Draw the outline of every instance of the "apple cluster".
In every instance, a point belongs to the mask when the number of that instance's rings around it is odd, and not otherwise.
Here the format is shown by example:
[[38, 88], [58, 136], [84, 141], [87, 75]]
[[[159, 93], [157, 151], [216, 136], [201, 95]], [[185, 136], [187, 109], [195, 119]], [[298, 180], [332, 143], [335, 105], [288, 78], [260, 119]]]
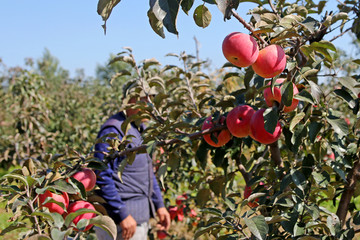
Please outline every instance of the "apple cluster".
[[255, 39], [251, 36], [247, 34], [238, 32], [233, 32], [226, 36], [222, 44], [222, 50], [225, 57], [229, 62], [238, 67], [247, 67], [252, 66], [255, 73], [264, 78], [271, 78], [276, 76], [283, 72], [286, 66], [286, 56], [284, 50], [278, 45], [273, 44], [269, 45], [264, 48], [260, 50], [258, 45]]
[[[71, 203], [69, 197], [68, 193], [64, 192], [60, 194], [54, 193], [47, 189], [43, 194], [38, 195], [39, 202], [39, 206], [48, 208], [49, 211], [53, 213], [55, 212], [60, 214], [65, 218], [69, 214], [77, 211], [81, 209], [87, 209], [95, 211], [95, 207], [89, 202], [81, 200], [77, 200]], [[73, 178], [83, 184], [84, 188], [87, 192], [92, 190], [95, 186], [96, 182], [96, 175], [93, 170], [87, 168], [83, 168], [71, 176]], [[75, 225], [82, 219], [90, 219], [95, 217], [97, 215], [94, 213], [84, 213], [74, 218], [73, 222]], [[87, 231], [92, 228], [93, 224], [89, 224], [83, 231]]]
[[[217, 122], [214, 122], [211, 115], [206, 119], [202, 127], [202, 130], [210, 129], [216, 125], [227, 125], [226, 129], [203, 135], [204, 140], [210, 145], [214, 147], [220, 147], [229, 142], [232, 136], [243, 138], [249, 136], [255, 140], [263, 144], [271, 144], [278, 140], [283, 129], [278, 121], [273, 134], [265, 130], [264, 116], [265, 108], [255, 111], [251, 106], [245, 105], [239, 105], [231, 110], [226, 117], [222, 115]], [[255, 73], [264, 78], [272, 78], [282, 73], [286, 65], [286, 56], [284, 51], [279, 45], [270, 45], [259, 51], [258, 45], [254, 38], [247, 34], [237, 32], [233, 32], [224, 39], [222, 46], [223, 53], [227, 60], [236, 66], [241, 67], [245, 67], [252, 66]], [[267, 106], [271, 107], [275, 104], [283, 107], [282, 109], [285, 113], [293, 111], [298, 106], [299, 100], [292, 98], [292, 102], [290, 106], [285, 106], [281, 105], [282, 89], [285, 79], [280, 78], [276, 80], [273, 90], [269, 87], [265, 88], [263, 95]], [[299, 90], [293, 82], [293, 95], [299, 94]]]

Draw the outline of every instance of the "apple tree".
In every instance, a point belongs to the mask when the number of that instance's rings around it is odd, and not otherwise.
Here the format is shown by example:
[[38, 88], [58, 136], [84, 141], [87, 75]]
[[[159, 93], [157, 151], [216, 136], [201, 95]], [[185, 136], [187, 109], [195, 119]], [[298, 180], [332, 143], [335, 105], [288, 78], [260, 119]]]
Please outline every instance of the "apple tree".
[[[130, 48], [120, 54], [112, 61], [122, 61], [131, 65], [137, 70], [133, 75], [132, 85], [140, 91], [148, 92], [149, 87], [157, 87], [159, 94], [152, 98], [148, 96], [149, 104], [137, 103], [127, 107], [143, 109], [142, 114], [128, 120], [135, 121], [144, 118], [151, 119], [149, 128], [144, 132], [144, 146], [119, 152], [115, 156], [127, 154], [130, 160], [135, 151], [147, 151], [153, 155], [163, 149], [158, 174], [164, 188], [186, 191], [195, 205], [201, 208], [201, 219], [194, 237], [205, 235], [220, 239], [354, 239], [359, 223], [358, 207], [355, 200], [358, 195], [359, 164], [359, 136], [358, 132], [359, 90], [358, 59], [345, 62], [341, 52], [332, 42], [350, 32], [355, 39], [360, 39], [359, 18], [359, 3], [355, 1], [338, 1], [337, 9], [328, 9], [328, 1], [204, 1], [195, 8], [195, 1], [150, 1], [148, 14], [150, 25], [157, 34], [164, 38], [164, 29], [177, 35], [176, 18], [180, 11], [187, 13], [194, 8], [193, 16], [196, 24], [203, 28], [210, 24], [211, 14], [206, 5], [215, 4], [224, 15], [224, 20], [237, 21], [247, 30], [243, 32], [253, 39], [237, 47], [230, 47], [230, 53], [223, 52], [229, 62], [215, 74], [207, 74], [201, 71], [202, 62], [197, 62], [195, 58], [184, 53], [171, 55], [183, 62], [182, 66], [160, 66], [153, 58], [136, 64]], [[229, 114], [239, 106], [249, 106], [254, 110], [251, 117], [249, 134], [242, 137], [228, 136], [229, 126], [238, 120]], [[257, 59], [244, 66], [231, 61], [231, 53], [238, 59], [248, 55], [237, 52], [258, 47]], [[105, 21], [104, 28], [112, 10], [120, 1], [99, 0], [98, 11]], [[235, 10], [244, 2], [254, 2], [256, 7], [248, 11], [252, 18], [246, 22]], [[219, 84], [215, 84], [218, 77], [223, 81]], [[174, 205], [174, 200], [170, 200], [170, 205]], [[126, 132], [126, 123], [123, 128]]]

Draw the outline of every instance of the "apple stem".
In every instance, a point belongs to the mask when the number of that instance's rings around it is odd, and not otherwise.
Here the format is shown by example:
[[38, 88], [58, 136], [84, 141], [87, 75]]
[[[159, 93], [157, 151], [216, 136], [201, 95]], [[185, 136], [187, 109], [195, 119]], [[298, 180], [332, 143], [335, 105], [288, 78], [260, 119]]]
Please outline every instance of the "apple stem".
[[350, 202], [352, 197], [353, 197], [355, 190], [357, 181], [360, 179], [360, 163], [359, 158], [354, 164], [353, 168], [349, 173], [347, 177], [347, 183], [341, 197], [338, 208], [336, 213], [339, 218], [342, 227], [345, 223], [345, 222]]
[[235, 18], [247, 29], [259, 40], [262, 41], [260, 42], [266, 46], [269, 44], [262, 38], [261, 38], [260, 34], [255, 34], [255, 29], [242, 18], [234, 9], [232, 9], [232, 13]]
[[269, 145], [270, 147], [271, 158], [275, 163], [278, 167], [283, 168], [284, 168], [284, 166], [283, 162], [281, 158], [280, 150], [279, 148], [278, 141], [274, 141], [276, 142], [272, 143]]

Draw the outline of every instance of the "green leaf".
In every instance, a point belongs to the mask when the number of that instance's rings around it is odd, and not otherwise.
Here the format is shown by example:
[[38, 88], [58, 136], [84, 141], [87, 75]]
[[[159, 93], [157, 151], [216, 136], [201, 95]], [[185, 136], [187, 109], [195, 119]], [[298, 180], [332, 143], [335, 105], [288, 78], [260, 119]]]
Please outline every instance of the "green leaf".
[[37, 234], [35, 235], [30, 236], [32, 237], [27, 238], [27, 240], [51, 240], [51, 238], [46, 235], [41, 234]]
[[163, 22], [159, 20], [153, 12], [154, 11], [148, 10], [148, 12], [147, 13], [150, 25], [155, 33], [159, 35], [160, 37], [165, 38], [165, 36], [163, 28]]
[[359, 94], [355, 91], [355, 87], [358, 83], [354, 78], [350, 77], [340, 77], [339, 80], [342, 85], [351, 91], [357, 96]]
[[14, 179], [19, 180], [22, 182], [28, 187], [28, 183], [26, 179], [21, 175], [13, 173], [10, 173], [5, 175], [2, 178]]
[[304, 187], [306, 184], [306, 179], [304, 175], [299, 171], [297, 170], [291, 169], [291, 172], [290, 173], [293, 181], [297, 187], [303, 191], [304, 191]]
[[5, 234], [17, 229], [21, 228], [25, 228], [27, 225], [26, 223], [20, 222], [17, 222], [13, 223], [7, 227], [1, 230], [3, 231], [0, 232], [0, 236], [6, 235]]
[[277, 125], [278, 121], [278, 115], [276, 110], [274, 109], [276, 108], [268, 108], [264, 111], [263, 115], [264, 119], [264, 126], [265, 130], [271, 134], [273, 134]]
[[317, 20], [311, 17], [307, 17], [302, 23], [303, 26], [309, 31], [311, 32], [309, 33], [314, 33], [316, 28], [317, 28], [318, 22]]
[[256, 238], [261, 240], [265, 240], [269, 230], [268, 226], [263, 215], [258, 215], [260, 216], [257, 216], [250, 218], [245, 217], [244, 220], [245, 223], [251, 232]]
[[310, 84], [311, 90], [311, 94], [316, 101], [319, 102], [320, 100], [321, 95], [323, 95], [323, 93], [320, 87], [314, 82], [309, 80], [308, 83]]
[[76, 194], [78, 193], [76, 189], [70, 184], [68, 183], [64, 180], [60, 179], [60, 180], [55, 181], [53, 185], [49, 185], [49, 187], [50, 187], [57, 190], [62, 192], [66, 192], [70, 194]]
[[292, 133], [294, 129], [297, 124], [304, 118], [305, 114], [304, 112], [301, 112], [299, 113], [292, 118], [294, 119], [292, 119], [290, 124], [290, 128], [289, 128]]
[[318, 122], [311, 122], [309, 125], [308, 130], [309, 134], [309, 138], [312, 143], [314, 143], [315, 140], [323, 125], [322, 123]]
[[337, 50], [334, 44], [329, 41], [324, 40], [320, 40], [322, 41], [316, 42], [311, 43], [311, 46], [317, 48], [323, 48], [331, 50], [335, 52], [337, 51]]
[[333, 213], [329, 216], [328, 215], [327, 222], [327, 226], [329, 229], [332, 236], [334, 236], [339, 232], [341, 228], [340, 221], [337, 215]]
[[102, 18], [104, 22], [103, 28], [106, 34], [106, 22], [110, 15], [113, 9], [120, 1], [121, 0], [99, 0], [98, 3], [97, 8], [97, 12]]
[[205, 28], [210, 24], [211, 20], [212, 17], [210, 12], [206, 6], [204, 5], [199, 5], [195, 10], [193, 16], [195, 22], [197, 26], [204, 28]]
[[331, 25], [332, 24], [333, 24], [340, 20], [347, 20], [348, 18], [348, 14], [345, 12], [340, 12], [336, 14], [332, 17]]
[[89, 224], [92, 224], [103, 229], [104, 230], [114, 239], [116, 239], [117, 231], [117, 227], [113, 220], [108, 216], [103, 215], [99, 215], [94, 218], [91, 218], [89, 222]]
[[197, 194], [196, 199], [196, 203], [200, 206], [202, 207], [203, 206], [211, 199], [211, 191], [208, 189], [202, 188], [204, 189], [200, 189]]
[[120, 70], [120, 71], [113, 75], [109, 83], [110, 83], [111, 86], [113, 82], [113, 81], [118, 78], [123, 76], [130, 75], [132, 74], [128, 71], [126, 70]]
[[239, 4], [239, 0], [225, 0], [227, 1], [221, 0], [215, 0], [216, 4], [219, 9], [223, 14], [224, 15], [224, 19], [230, 19], [231, 15], [231, 9], [237, 9], [237, 8]]
[[348, 126], [348, 125], [344, 119], [335, 117], [334, 116], [330, 116], [326, 118], [328, 122], [333, 127], [334, 131], [342, 137], [343, 136], [347, 135], [349, 131]]
[[286, 106], [291, 106], [293, 99], [293, 83], [289, 81], [286, 81], [281, 88], [281, 94], [282, 94], [281, 98], [281, 102]]
[[350, 108], [354, 108], [355, 106], [355, 101], [349, 92], [342, 88], [343, 89], [338, 89], [334, 90], [334, 93], [341, 98], [346, 101]]
[[175, 0], [150, 0], [150, 10], [160, 22], [162, 22], [166, 29], [171, 33], [178, 35], [178, 32], [176, 28], [176, 21], [179, 9], [180, 8], [179, 1]]
[[330, 175], [325, 171], [321, 171], [323, 172], [318, 173], [320, 172], [312, 172], [312, 175], [317, 184], [322, 187], [326, 188], [328, 186], [330, 179]]
[[196, 239], [202, 235], [211, 231], [216, 228], [221, 228], [222, 226], [221, 224], [217, 223], [213, 223], [207, 226], [198, 228], [199, 229], [195, 232], [194, 239]]
[[73, 212], [67, 215], [65, 219], [65, 223], [64, 223], [66, 227], [69, 227], [72, 222], [77, 216], [87, 213], [94, 213], [98, 215], [100, 215], [102, 214], [98, 212], [90, 209], [84, 208], [82, 208], [80, 209], [75, 212]]
[[203, 208], [205, 209], [201, 209], [201, 213], [202, 212], [206, 214], [210, 214], [220, 217], [222, 216], [222, 214], [221, 210], [214, 208]]
[[155, 65], [161, 65], [159, 61], [154, 58], [150, 58], [152, 59], [147, 59], [143, 61], [143, 69], [145, 70], [149, 68], [150, 66]]
[[353, 62], [359, 65], [360, 65], [360, 59], [355, 59], [357, 60], [353, 60]]
[[68, 239], [64, 237], [71, 235], [70, 234], [72, 233], [72, 228], [70, 228], [65, 231], [60, 231], [60, 230], [56, 228], [52, 228], [51, 231], [51, 235], [52, 239], [57, 240], [64, 239]]
[[181, 3], [182, 10], [188, 15], [188, 13], [192, 6], [193, 6], [194, 0], [182, 0]]
[[307, 91], [306, 90], [302, 90], [302, 91], [294, 96], [294, 98], [305, 102], [311, 103], [313, 106], [315, 103], [315, 101], [312, 95]]

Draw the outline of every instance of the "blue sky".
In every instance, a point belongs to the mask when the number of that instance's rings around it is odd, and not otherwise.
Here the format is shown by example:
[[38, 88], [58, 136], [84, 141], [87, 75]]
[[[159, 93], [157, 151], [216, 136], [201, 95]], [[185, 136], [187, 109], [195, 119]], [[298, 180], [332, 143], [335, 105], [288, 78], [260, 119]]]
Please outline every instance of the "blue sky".
[[[121, 51], [123, 47], [132, 47], [137, 61], [153, 57], [159, 60], [163, 65], [177, 63], [173, 57], [164, 57], [168, 53], [178, 53], [185, 51], [190, 54], [195, 54], [195, 47], [194, 36], [200, 43], [200, 58], [205, 59], [211, 59], [213, 69], [220, 67], [227, 61], [222, 55], [221, 46], [223, 38], [228, 34], [235, 31], [247, 32], [235, 18], [225, 22], [221, 13], [215, 6], [206, 4], [213, 15], [211, 25], [204, 29], [197, 27], [194, 22], [192, 16], [195, 7], [190, 12], [189, 16], [180, 11], [177, 21], [178, 25], [179, 37], [167, 32], [164, 40], [152, 31], [147, 19], [148, 1], [130, 0], [122, 0], [115, 8], [107, 23], [107, 35], [103, 33], [101, 17], [97, 13], [97, 0], [56, 1], [42, 0], [28, 0], [24, 1], [13, 0], [9, 1], [2, 1], [1, 8], [3, 9], [0, 18], [0, 28], [1, 34], [0, 43], [0, 58], [7, 67], [24, 66], [24, 59], [29, 57], [35, 59], [40, 58], [46, 48], [59, 60], [62, 67], [70, 71], [72, 76], [77, 69], [84, 69], [87, 76], [94, 76], [96, 64], [105, 64], [109, 58], [110, 54], [115, 54]], [[249, 17], [246, 13], [256, 5], [249, 3], [241, 3], [237, 12], [248, 21]], [[349, 41], [349, 36], [339, 41], [335, 41], [335, 45], [348, 46], [344, 43]], [[199, 5], [203, 1], [195, 1], [195, 6]], [[337, 3], [335, 0], [330, 0], [331, 4]]]

